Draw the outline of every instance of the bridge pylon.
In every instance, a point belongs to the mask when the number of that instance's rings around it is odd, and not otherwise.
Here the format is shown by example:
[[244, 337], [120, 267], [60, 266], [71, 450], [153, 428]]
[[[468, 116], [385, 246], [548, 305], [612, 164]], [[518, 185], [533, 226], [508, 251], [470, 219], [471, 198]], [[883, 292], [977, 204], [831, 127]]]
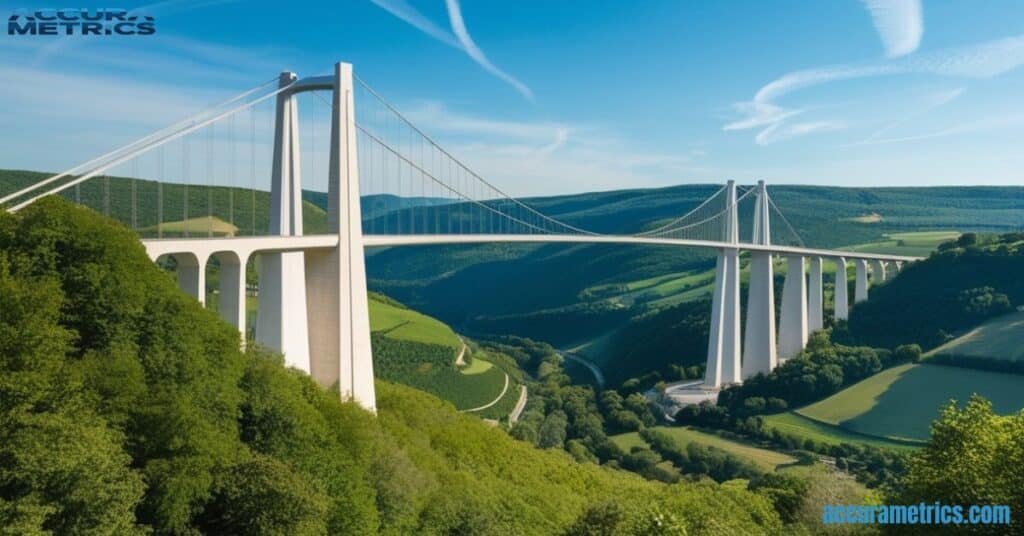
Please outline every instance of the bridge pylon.
[[[310, 352], [307, 334], [307, 314], [304, 254], [300, 252], [268, 252], [260, 255], [259, 274], [259, 305], [255, 335], [258, 342], [283, 353], [287, 365], [310, 372]], [[270, 235], [299, 236], [303, 235], [302, 220], [302, 192], [297, 101], [291, 92], [283, 91], [277, 95], [271, 180]], [[295, 82], [295, 73], [285, 72], [280, 75], [279, 86], [283, 88]]]
[[740, 280], [737, 197], [735, 181], [731, 180], [727, 182], [725, 220], [723, 225], [724, 241], [738, 246], [734, 248], [723, 248], [719, 250], [716, 262], [716, 273], [710, 321], [707, 360], [704, 387], [714, 389], [726, 384], [741, 382], [740, 302], [739, 289]]
[[339, 240], [337, 248], [306, 251], [306, 298], [310, 321], [308, 332], [310, 355], [310, 374], [323, 386], [337, 385], [342, 397], [353, 400], [371, 411], [376, 411], [374, 379], [362, 227], [352, 67], [349, 63], [337, 63], [334, 72], [334, 89], [331, 117], [330, 155], [328, 181], [328, 233], [337, 233]]
[[[768, 373], [777, 366], [776, 329], [774, 299], [774, 276], [771, 252], [758, 250], [751, 252], [750, 273], [743, 351], [742, 376], [745, 379], [760, 373]], [[770, 246], [769, 203], [765, 183], [762, 179], [757, 186], [752, 244]]]

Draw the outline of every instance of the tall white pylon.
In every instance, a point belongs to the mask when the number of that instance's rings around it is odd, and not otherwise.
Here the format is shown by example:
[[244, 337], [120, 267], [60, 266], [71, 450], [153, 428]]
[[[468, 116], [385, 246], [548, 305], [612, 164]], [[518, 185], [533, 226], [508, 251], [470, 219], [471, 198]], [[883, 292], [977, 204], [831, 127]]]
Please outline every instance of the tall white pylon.
[[[265, 346], [282, 352], [287, 365], [310, 373], [310, 358], [308, 340], [304, 257], [302, 252], [275, 252], [260, 255], [259, 304], [256, 333], [256, 339]], [[276, 112], [270, 210], [270, 235], [299, 236], [303, 234], [302, 221], [302, 193], [297, 102], [292, 93], [285, 91], [278, 94]], [[279, 87], [289, 86], [297, 79], [295, 73], [285, 72], [280, 75]]]
[[805, 268], [805, 260], [803, 256], [797, 255], [790, 255], [786, 257], [787, 263], [787, 270], [784, 284], [782, 300], [778, 342], [778, 358], [783, 359], [794, 357], [800, 353], [807, 341], [808, 333], [807, 296]]
[[867, 261], [863, 259], [854, 259], [855, 271], [855, 291], [854, 302], [857, 303], [868, 299], [868, 274]]
[[[741, 382], [740, 347], [739, 256], [738, 248], [724, 248], [719, 250], [716, 265], [716, 277], [713, 297], [705, 380], [705, 387], [717, 388], [725, 384]], [[722, 241], [738, 245], [738, 212], [736, 206], [736, 182], [731, 180], [727, 182], [725, 219], [723, 227], [724, 236]]]
[[[777, 356], [774, 301], [774, 278], [771, 254], [765, 251], [752, 251], [747, 308], [746, 325], [743, 343], [742, 377], [746, 379], [758, 373], [767, 373], [774, 369], [777, 364]], [[769, 204], [764, 181], [758, 181], [754, 221], [753, 244], [770, 246]]]
[[308, 334], [312, 358], [311, 375], [323, 386], [337, 385], [342, 397], [353, 400], [371, 411], [376, 412], [374, 379], [363, 240], [354, 107], [352, 65], [338, 62], [335, 66], [332, 112], [328, 194], [328, 232], [339, 234], [338, 248], [306, 252], [307, 297], [311, 322]]
[[808, 333], [823, 329], [823, 296], [822, 257], [812, 256], [809, 260], [810, 265], [809, 272], [808, 297]]
[[834, 257], [835, 265], [834, 302], [834, 318], [836, 321], [848, 319], [849, 311], [847, 262], [844, 257]]

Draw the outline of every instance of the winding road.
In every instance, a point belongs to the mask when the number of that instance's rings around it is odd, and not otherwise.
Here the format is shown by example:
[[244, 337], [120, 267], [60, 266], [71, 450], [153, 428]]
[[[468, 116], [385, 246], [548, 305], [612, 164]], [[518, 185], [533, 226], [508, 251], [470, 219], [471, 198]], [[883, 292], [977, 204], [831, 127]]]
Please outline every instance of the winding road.
[[603, 389], [605, 383], [605, 379], [600, 369], [594, 364], [588, 360], [575, 354], [566, 351], [556, 350], [559, 355], [564, 359], [567, 359], [578, 363], [589, 369], [594, 376], [599, 388]]

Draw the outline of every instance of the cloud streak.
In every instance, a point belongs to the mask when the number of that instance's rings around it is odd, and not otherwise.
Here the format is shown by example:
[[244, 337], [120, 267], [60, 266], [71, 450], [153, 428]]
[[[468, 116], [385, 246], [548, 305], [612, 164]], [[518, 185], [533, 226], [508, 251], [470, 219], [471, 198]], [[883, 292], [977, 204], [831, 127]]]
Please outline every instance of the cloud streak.
[[914, 52], [919, 47], [924, 29], [921, 4], [920, 0], [864, 0], [865, 6], [871, 14], [874, 25], [883, 43], [888, 57], [898, 57]]
[[464, 20], [458, 0], [446, 0], [446, 5], [451, 31], [446, 30], [429, 19], [404, 0], [369, 0], [374, 4], [423, 32], [438, 41], [464, 52], [475, 62], [490, 74], [510, 85], [525, 98], [531, 102], [535, 100], [532, 90], [518, 79], [502, 70], [493, 64], [475, 42], [469, 33]]
[[[749, 102], [736, 103], [733, 107], [742, 117], [723, 126], [726, 131], [777, 127], [805, 109], [787, 109], [777, 103], [781, 98], [794, 92], [829, 83], [874, 77], [916, 74], [924, 74], [957, 78], [990, 78], [1008, 72], [1024, 64], [1024, 34], [967, 46], [947, 48], [925, 54], [918, 54], [894, 59], [800, 70], [785, 74], [760, 88]], [[770, 133], [760, 137], [764, 140], [779, 140]]]

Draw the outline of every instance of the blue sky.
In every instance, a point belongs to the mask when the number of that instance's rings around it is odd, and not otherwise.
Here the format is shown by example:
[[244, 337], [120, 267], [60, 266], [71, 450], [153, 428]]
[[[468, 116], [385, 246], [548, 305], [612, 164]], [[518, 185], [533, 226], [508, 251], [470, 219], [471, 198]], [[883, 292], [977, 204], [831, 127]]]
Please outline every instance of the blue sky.
[[[303, 75], [328, 73], [334, 60], [352, 61], [357, 73], [479, 173], [515, 194], [544, 194], [734, 180], [844, 185], [1021, 184], [1024, 174], [1024, 106], [1024, 2], [988, 2], [851, 0], [760, 2], [559, 2], [527, 0], [348, 0], [323, 4], [171, 0], [147, 5], [158, 21], [156, 36], [130, 38], [1, 36], [0, 47], [0, 120], [5, 127], [0, 146], [0, 166], [56, 171], [121, 145], [287, 69]], [[50, 6], [4, 2], [2, 12]]]

